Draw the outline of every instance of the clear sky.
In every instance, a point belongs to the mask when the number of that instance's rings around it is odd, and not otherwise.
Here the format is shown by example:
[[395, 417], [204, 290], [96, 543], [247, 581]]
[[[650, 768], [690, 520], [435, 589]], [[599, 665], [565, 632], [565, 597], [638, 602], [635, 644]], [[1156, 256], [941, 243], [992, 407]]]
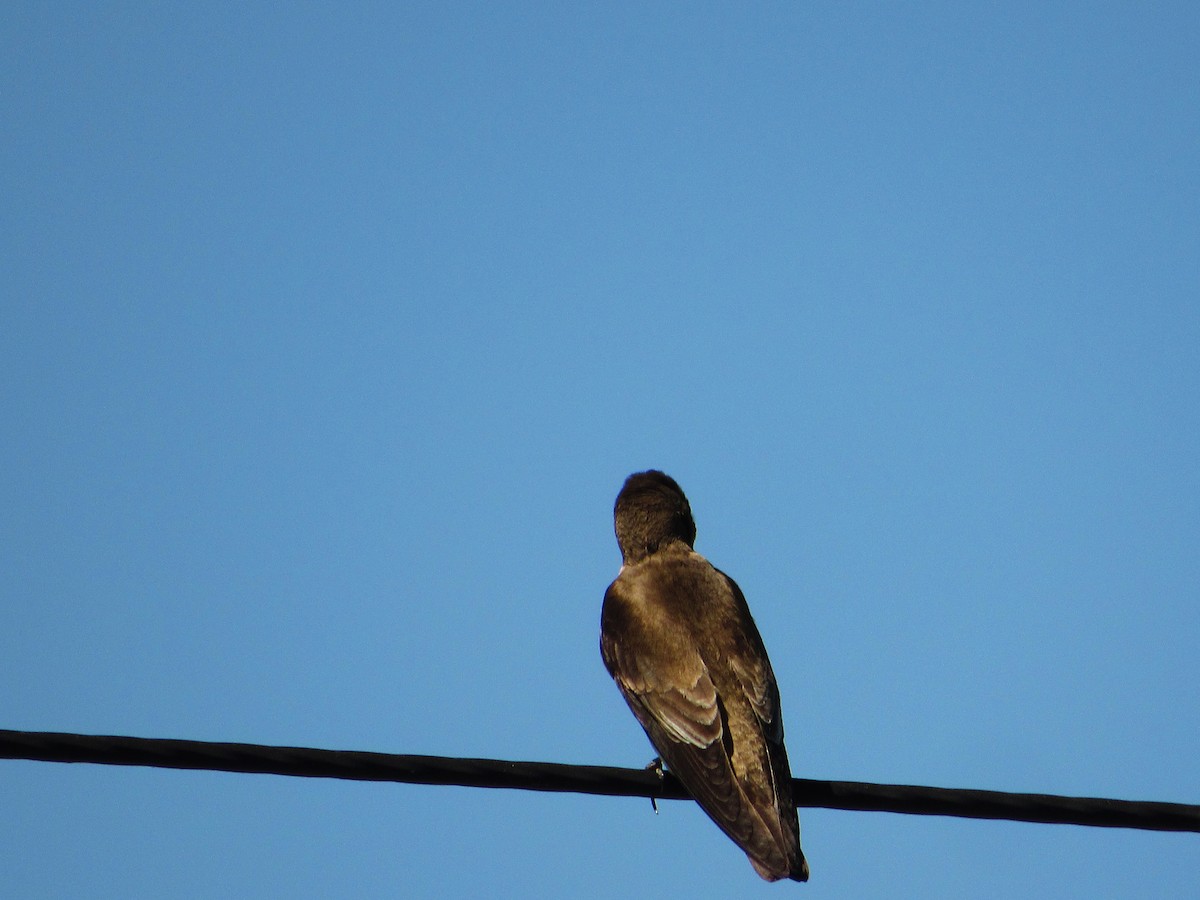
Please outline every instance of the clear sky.
[[[662, 467], [689, 493], [704, 554], [741, 583], [774, 660], [795, 775], [1200, 803], [1200, 7], [1193, 3], [343, 4], [13, 3], [0, 22], [0, 392], [0, 727], [614, 765], [644, 766], [653, 753], [602, 667], [597, 646], [600, 599], [619, 566], [611, 502], [630, 471]], [[0, 883], [9, 897], [579, 897], [1075, 898], [1194, 895], [1200, 882], [1200, 836], [802, 809], [811, 883], [767, 885], [694, 805], [640, 800], [0, 761]]]

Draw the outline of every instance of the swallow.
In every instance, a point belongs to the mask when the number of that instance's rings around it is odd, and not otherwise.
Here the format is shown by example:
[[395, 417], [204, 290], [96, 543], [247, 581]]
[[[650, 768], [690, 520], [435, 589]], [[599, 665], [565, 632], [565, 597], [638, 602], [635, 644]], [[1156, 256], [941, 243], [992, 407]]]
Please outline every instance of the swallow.
[[744, 851], [756, 872], [766, 880], [808, 881], [809, 868], [801, 848], [776, 680], [762, 640], [738, 584], [693, 550], [696, 530], [688, 500], [676, 482], [662, 472], [653, 470], [630, 475], [616, 499], [614, 514], [615, 532], [624, 563], [603, 598], [600, 646], [603, 662], [666, 767], [687, 789], [713, 822]]

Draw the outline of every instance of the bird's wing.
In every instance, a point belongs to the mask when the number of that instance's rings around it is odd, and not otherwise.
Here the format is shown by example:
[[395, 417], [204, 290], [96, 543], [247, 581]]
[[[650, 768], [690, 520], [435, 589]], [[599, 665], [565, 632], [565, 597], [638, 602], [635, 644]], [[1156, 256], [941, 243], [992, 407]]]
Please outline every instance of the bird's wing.
[[615, 582], [606, 596], [601, 638], [601, 652], [606, 666], [643, 726], [648, 729], [652, 726], [673, 742], [697, 748], [713, 746], [720, 739], [723, 730], [716, 689], [696, 648], [679, 633], [649, 634], [622, 603], [618, 586]]
[[764, 645], [750, 614], [748, 605], [737, 583], [722, 571], [715, 570], [729, 592], [741, 625], [739, 632], [740, 641], [735, 653], [729, 656], [730, 667], [743, 693], [768, 735], [777, 731], [778, 739], [782, 742], [782, 725], [779, 694], [774, 674]]
[[[779, 838], [786, 846], [795, 843], [794, 851], [798, 857], [795, 876], [807, 880], [808, 868], [798, 844], [798, 817], [793, 798], [791, 772], [784, 741], [784, 732], [778, 686], [764, 644], [751, 616], [743, 594], [734, 579], [716, 570], [730, 590], [744, 627], [741, 632], [743, 643], [740, 651], [730, 655], [730, 669], [758, 723], [763, 741], [761, 745], [762, 754], [754, 761], [769, 778], [769, 797], [762, 781], [751, 779], [751, 797], [755, 803], [774, 806], [777, 815], [771, 825], [773, 833], [777, 822], [780, 828]], [[755, 797], [755, 785], [759, 789]]]

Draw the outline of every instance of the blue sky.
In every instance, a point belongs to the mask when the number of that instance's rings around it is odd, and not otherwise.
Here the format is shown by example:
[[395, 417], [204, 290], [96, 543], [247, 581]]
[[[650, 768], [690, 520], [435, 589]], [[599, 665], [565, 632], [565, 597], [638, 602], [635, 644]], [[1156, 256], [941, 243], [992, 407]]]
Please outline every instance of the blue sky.
[[[0, 727], [634, 766], [653, 754], [598, 660], [599, 602], [620, 561], [611, 530], [612, 499], [630, 471], [662, 467], [689, 493], [699, 529], [697, 548], [742, 584], [780, 681], [794, 773], [807, 777], [1200, 802], [1200, 653], [1200, 11], [1192, 4], [191, 4], [16, 4], [0, 27], [0, 233], [4, 300], [0, 308]], [[693, 805], [639, 800], [19, 762], [0, 763], [0, 882], [18, 897], [477, 897], [783, 896], [890, 898], [1183, 896], [1197, 887], [1199, 836], [801, 810], [811, 883], [768, 886]]]

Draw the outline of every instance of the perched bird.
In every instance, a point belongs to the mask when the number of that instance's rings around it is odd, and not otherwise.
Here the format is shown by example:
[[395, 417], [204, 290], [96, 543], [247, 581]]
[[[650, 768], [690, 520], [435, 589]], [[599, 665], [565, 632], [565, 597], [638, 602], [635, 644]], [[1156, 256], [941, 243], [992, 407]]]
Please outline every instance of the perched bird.
[[614, 514], [616, 537], [624, 559], [621, 570], [605, 594], [601, 619], [601, 654], [606, 667], [669, 771], [681, 781], [709, 817], [746, 853], [753, 867], [763, 879], [807, 881], [810, 872], [800, 845], [776, 681], [762, 641], [742, 593], [734, 581], [693, 550], [696, 530], [688, 501], [675, 481], [660, 471], [631, 474], [617, 497]]

